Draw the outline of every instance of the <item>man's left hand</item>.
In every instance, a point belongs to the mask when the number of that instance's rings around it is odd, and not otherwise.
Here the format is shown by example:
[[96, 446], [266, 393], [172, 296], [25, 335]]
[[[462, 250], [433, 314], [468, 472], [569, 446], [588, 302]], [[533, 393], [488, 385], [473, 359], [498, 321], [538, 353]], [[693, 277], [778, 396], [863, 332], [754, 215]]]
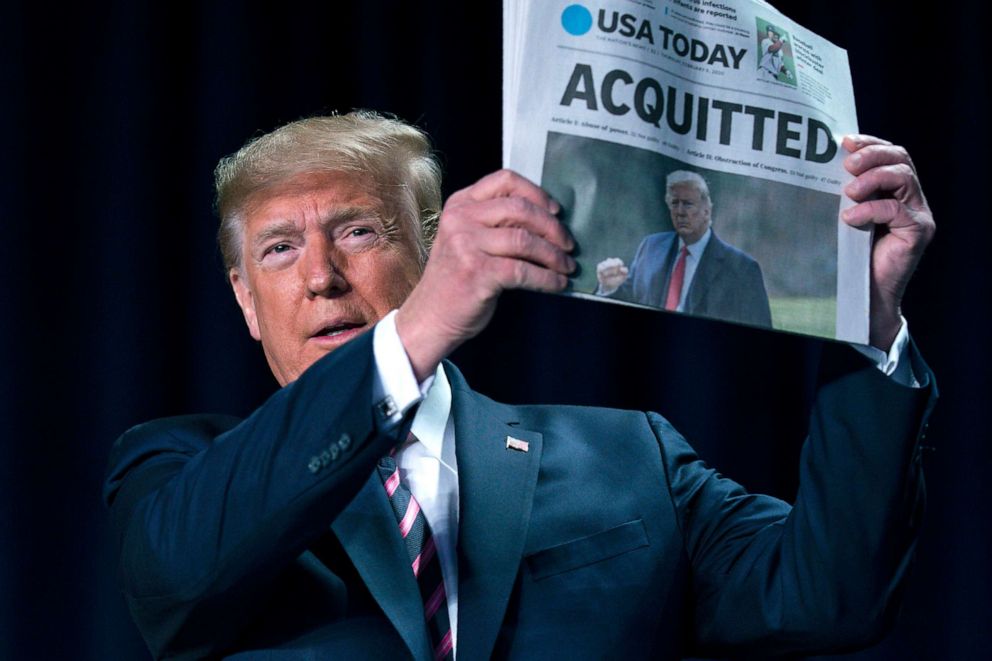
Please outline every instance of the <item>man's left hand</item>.
[[874, 137], [865, 135], [850, 135], [843, 139], [842, 146], [851, 153], [844, 159], [844, 167], [856, 178], [845, 187], [844, 192], [858, 204], [845, 210], [841, 217], [847, 224], [856, 227], [876, 226], [876, 235], [872, 251], [871, 282], [870, 344], [887, 352], [901, 327], [901, 301], [910, 278], [935, 231], [935, 224], [910, 156], [904, 148]]

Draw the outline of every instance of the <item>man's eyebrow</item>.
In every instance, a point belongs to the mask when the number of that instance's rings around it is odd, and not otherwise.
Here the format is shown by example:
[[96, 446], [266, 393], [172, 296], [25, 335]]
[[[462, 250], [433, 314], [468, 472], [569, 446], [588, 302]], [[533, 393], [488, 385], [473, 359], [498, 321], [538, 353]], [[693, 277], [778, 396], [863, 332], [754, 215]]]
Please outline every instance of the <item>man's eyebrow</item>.
[[255, 247], [258, 247], [272, 239], [298, 235], [300, 231], [296, 223], [290, 220], [280, 220], [268, 225], [254, 236], [252, 242]]
[[320, 224], [325, 227], [336, 225], [350, 220], [372, 218], [381, 219], [378, 211], [372, 207], [355, 206], [349, 207], [336, 208], [320, 219]]
[[389, 215], [384, 215], [379, 208], [372, 206], [356, 206], [352, 207], [344, 207], [335, 209], [319, 221], [323, 228], [332, 228], [346, 222], [354, 220], [376, 220], [381, 226], [385, 236], [389, 240], [396, 240], [399, 231], [399, 227], [396, 217]]
[[[351, 220], [373, 218], [379, 220], [387, 231], [396, 224], [389, 219], [384, 219], [374, 207], [358, 206], [336, 208], [319, 220], [321, 226], [325, 229]], [[301, 230], [295, 221], [287, 219], [272, 222], [256, 234], [252, 239], [252, 244], [256, 249], [273, 239], [300, 236]]]

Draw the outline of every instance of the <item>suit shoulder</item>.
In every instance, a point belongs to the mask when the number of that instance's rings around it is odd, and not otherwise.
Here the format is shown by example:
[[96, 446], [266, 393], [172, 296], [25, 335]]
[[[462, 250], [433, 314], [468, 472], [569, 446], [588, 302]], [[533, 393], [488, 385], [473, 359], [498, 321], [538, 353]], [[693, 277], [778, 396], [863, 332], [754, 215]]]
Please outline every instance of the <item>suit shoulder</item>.
[[206, 449], [214, 439], [239, 424], [241, 419], [233, 416], [214, 414], [194, 414], [160, 418], [136, 425], [123, 433], [114, 443], [109, 458], [104, 493], [105, 499], [110, 502], [128, 472], [140, 465], [160, 457], [181, 455], [191, 457]]
[[509, 404], [497, 401], [471, 388], [456, 367], [449, 362], [445, 365], [453, 391], [457, 391], [490, 411], [499, 419], [537, 430], [564, 428], [597, 429], [604, 427], [621, 428], [630, 428], [638, 426], [649, 426], [655, 418], [665, 420], [658, 414], [635, 410], [602, 407], [556, 404]]
[[601, 407], [565, 405], [533, 405], [515, 407], [519, 413], [520, 423], [525, 427], [529, 425], [536, 429], [551, 429], [578, 436], [599, 430], [608, 430], [612, 433], [622, 430], [637, 436], [642, 432], [649, 433], [654, 420], [665, 420], [659, 414], [642, 411]]
[[760, 268], [756, 260], [752, 257], [738, 248], [725, 242], [714, 234], [711, 244], [722, 254], [724, 259], [728, 259], [736, 265], [743, 267], [746, 266]]
[[650, 234], [644, 237], [641, 242], [641, 247], [646, 247], [657, 246], [669, 243], [672, 241], [675, 235], [675, 231], [668, 231], [664, 232], [661, 232]]

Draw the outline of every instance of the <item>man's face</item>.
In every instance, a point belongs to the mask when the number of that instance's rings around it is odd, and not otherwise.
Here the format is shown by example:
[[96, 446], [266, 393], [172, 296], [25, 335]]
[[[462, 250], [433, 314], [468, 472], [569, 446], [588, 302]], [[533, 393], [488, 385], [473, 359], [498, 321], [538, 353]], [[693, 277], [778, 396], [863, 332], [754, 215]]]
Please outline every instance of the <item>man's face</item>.
[[702, 199], [701, 193], [696, 186], [690, 183], [677, 183], [670, 187], [667, 201], [674, 229], [687, 245], [691, 245], [700, 239], [710, 226], [710, 204]]
[[252, 337], [261, 342], [271, 370], [281, 386], [296, 380], [313, 362], [370, 328], [389, 311], [400, 306], [417, 283], [421, 272], [415, 240], [407, 223], [390, 213], [390, 208], [370, 183], [350, 173], [305, 173], [251, 196], [245, 208], [241, 268], [232, 269], [229, 277]]

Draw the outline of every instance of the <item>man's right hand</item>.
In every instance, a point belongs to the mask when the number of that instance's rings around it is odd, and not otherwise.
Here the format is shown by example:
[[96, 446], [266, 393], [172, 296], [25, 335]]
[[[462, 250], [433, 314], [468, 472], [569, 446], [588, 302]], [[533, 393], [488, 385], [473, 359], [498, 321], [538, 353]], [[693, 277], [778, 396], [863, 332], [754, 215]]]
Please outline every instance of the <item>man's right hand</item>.
[[553, 292], [563, 291], [577, 264], [569, 254], [575, 242], [555, 216], [560, 206], [534, 183], [509, 170], [501, 170], [450, 196], [441, 214], [437, 235], [421, 279], [397, 314], [396, 328], [418, 380], [422, 381], [434, 372], [439, 363], [463, 342], [479, 333], [491, 319], [499, 294], [506, 289], [520, 288]]
[[614, 292], [626, 281], [629, 272], [628, 268], [620, 258], [606, 258], [597, 265], [596, 273], [598, 282], [598, 289], [596, 293], [601, 295], [608, 296]]

